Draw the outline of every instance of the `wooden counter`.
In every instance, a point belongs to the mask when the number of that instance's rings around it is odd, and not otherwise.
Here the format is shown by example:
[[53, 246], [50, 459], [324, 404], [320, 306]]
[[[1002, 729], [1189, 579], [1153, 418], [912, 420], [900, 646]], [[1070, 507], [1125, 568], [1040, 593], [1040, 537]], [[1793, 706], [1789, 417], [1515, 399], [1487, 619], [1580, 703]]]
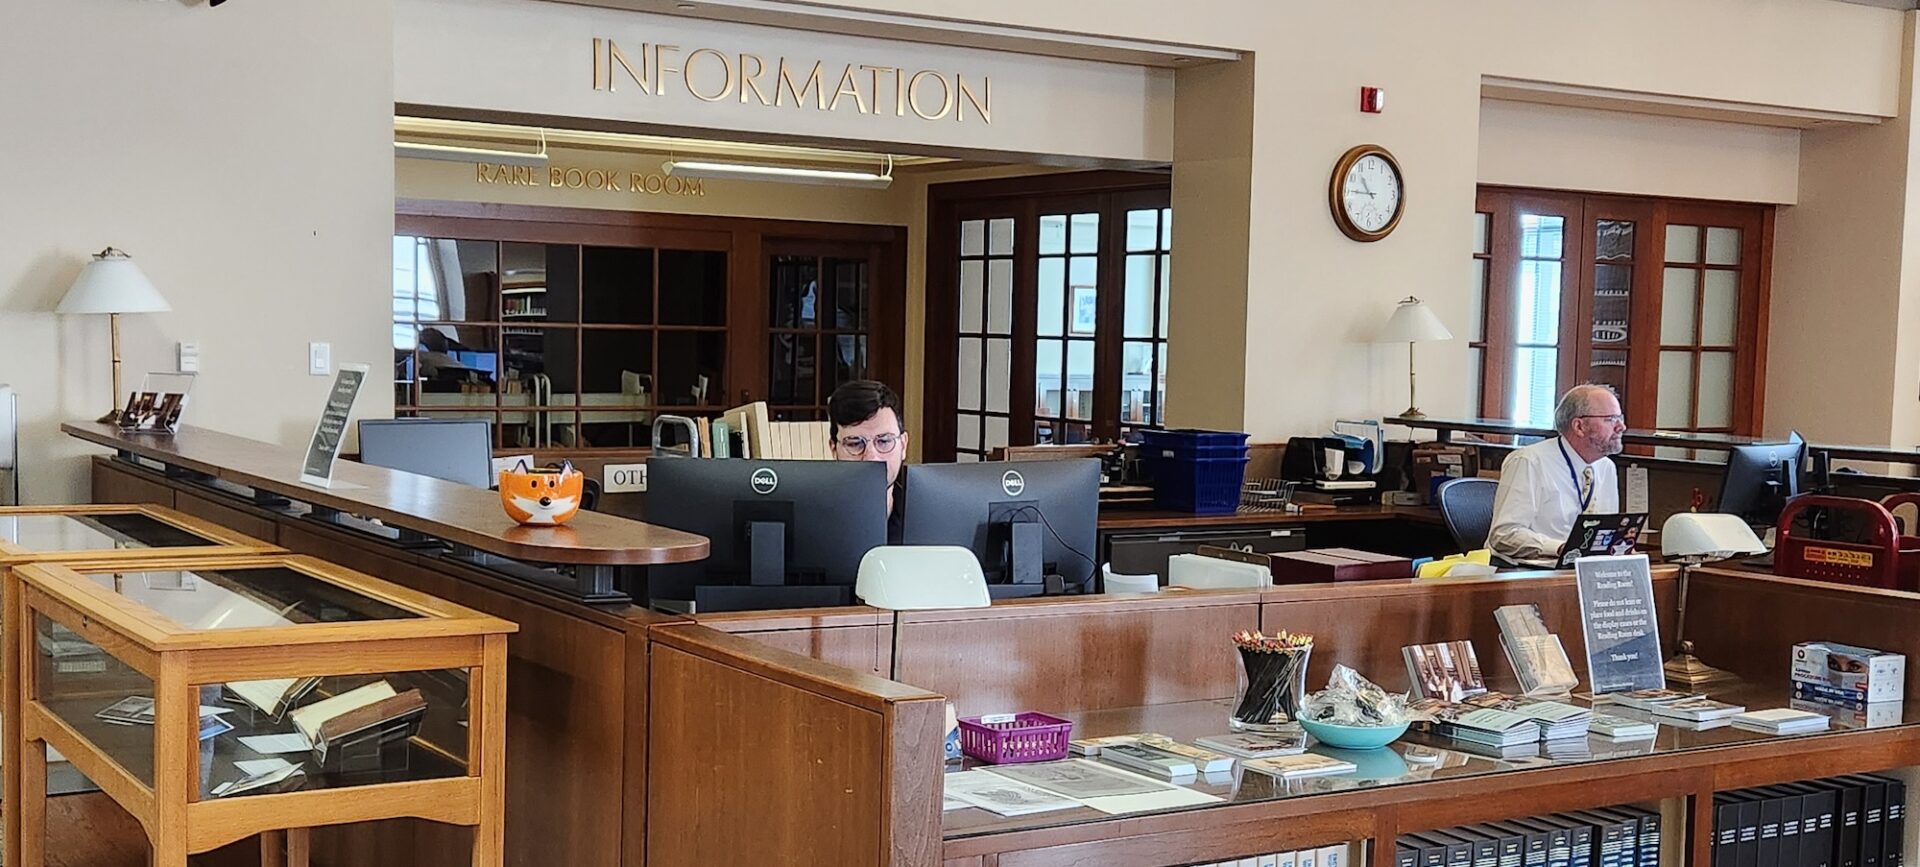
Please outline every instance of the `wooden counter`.
[[1205, 515], [1159, 510], [1110, 508], [1101, 510], [1098, 525], [1100, 530], [1150, 530], [1262, 526], [1324, 523], [1330, 522], [1406, 520], [1439, 526], [1444, 525], [1436, 508], [1375, 505], [1335, 506], [1310, 505], [1298, 514], [1244, 511], [1219, 515]]
[[484, 489], [347, 461], [337, 463], [333, 475], [343, 486], [326, 489], [300, 482], [303, 451], [189, 426], [170, 436], [121, 432], [115, 425], [86, 422], [62, 424], [62, 431], [79, 439], [178, 469], [318, 507], [357, 515], [493, 555], [536, 564], [611, 566], [674, 563], [703, 559], [709, 552], [705, 537], [640, 522], [584, 511], [564, 526], [540, 528], [519, 526], [504, 514], [498, 495]]

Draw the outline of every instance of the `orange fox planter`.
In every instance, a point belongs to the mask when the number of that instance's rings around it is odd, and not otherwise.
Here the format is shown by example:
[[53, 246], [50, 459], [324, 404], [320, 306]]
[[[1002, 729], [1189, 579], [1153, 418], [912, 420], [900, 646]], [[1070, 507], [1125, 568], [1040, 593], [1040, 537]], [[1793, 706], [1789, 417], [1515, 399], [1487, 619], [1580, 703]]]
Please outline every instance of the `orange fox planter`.
[[501, 472], [499, 489], [502, 505], [507, 514], [520, 524], [540, 526], [562, 524], [574, 517], [580, 506], [584, 485], [584, 476], [567, 462], [557, 471], [528, 470], [523, 462], [518, 468]]

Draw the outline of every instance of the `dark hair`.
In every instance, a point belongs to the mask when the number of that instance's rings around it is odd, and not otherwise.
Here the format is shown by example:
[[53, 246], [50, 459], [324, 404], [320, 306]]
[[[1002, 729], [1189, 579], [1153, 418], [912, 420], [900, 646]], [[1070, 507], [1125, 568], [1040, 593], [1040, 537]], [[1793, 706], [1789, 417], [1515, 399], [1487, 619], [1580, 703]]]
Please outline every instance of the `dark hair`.
[[891, 409], [904, 432], [905, 417], [900, 396], [886, 384], [873, 380], [852, 380], [838, 386], [828, 399], [828, 411], [830, 422], [830, 435], [836, 436], [840, 427], [857, 425], [873, 417], [882, 409]]

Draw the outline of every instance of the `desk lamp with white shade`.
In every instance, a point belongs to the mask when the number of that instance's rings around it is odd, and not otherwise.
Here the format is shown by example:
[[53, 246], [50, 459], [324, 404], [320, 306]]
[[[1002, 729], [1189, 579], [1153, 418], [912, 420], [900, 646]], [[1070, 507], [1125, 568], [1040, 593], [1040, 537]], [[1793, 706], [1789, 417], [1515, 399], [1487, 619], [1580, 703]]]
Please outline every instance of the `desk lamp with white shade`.
[[1767, 550], [1746, 521], [1737, 515], [1710, 513], [1676, 513], [1666, 520], [1660, 534], [1660, 551], [1669, 560], [1681, 563], [1676, 633], [1676, 642], [1679, 652], [1664, 664], [1666, 679], [1690, 686], [1728, 677], [1725, 672], [1707, 665], [1693, 656], [1691, 642], [1685, 639], [1689, 571], [1705, 563], [1762, 553]]
[[112, 380], [111, 400], [115, 402], [109, 412], [97, 420], [104, 423], [116, 422], [120, 416], [118, 405], [121, 395], [121, 361], [119, 316], [126, 313], [166, 312], [171, 308], [151, 282], [125, 252], [109, 247], [93, 256], [57, 306], [58, 314], [106, 314], [110, 317]]
[[1426, 415], [1417, 406], [1415, 387], [1414, 342], [1451, 340], [1453, 336], [1431, 309], [1417, 298], [1410, 296], [1400, 302], [1376, 339], [1380, 342], [1407, 342], [1409, 355], [1409, 408], [1399, 415], [1409, 418], [1422, 418]]

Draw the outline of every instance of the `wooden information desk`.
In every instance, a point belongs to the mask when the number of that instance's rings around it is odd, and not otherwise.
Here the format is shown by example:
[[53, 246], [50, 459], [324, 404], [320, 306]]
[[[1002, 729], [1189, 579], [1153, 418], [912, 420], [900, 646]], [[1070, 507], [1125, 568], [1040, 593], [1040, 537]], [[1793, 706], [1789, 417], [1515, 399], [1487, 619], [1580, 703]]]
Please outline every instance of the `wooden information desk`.
[[[95, 499], [159, 502], [520, 625], [509, 645], [506, 863], [590, 867], [740, 864], [1010, 867], [1014, 865], [1183, 865], [1544, 810], [1662, 801], [1687, 817], [1677, 838], [1704, 846], [1702, 801], [1715, 788], [1920, 764], [1920, 727], [1907, 724], [1788, 740], [1674, 742], [1653, 753], [1534, 767], [1449, 766], [1426, 779], [1259, 796], [1259, 780], [1242, 780], [1233, 801], [1198, 809], [1150, 815], [1047, 817], [1035, 824], [1003, 824], [984, 815], [940, 814], [941, 754], [947, 700], [963, 714], [1024, 709], [1062, 712], [1091, 732], [1151, 726], [1187, 736], [1224, 719], [1218, 703], [1233, 696], [1237, 674], [1226, 636], [1236, 628], [1292, 629], [1318, 636], [1308, 682], [1318, 688], [1335, 662], [1352, 665], [1392, 690], [1407, 685], [1401, 645], [1470, 638], [1492, 682], [1510, 681], [1491, 611], [1500, 605], [1535, 603], [1576, 660], [1583, 654], [1573, 582], [1566, 574], [1522, 575], [1466, 582], [1359, 582], [1235, 591], [1009, 600], [985, 609], [893, 613], [860, 607], [671, 618], [621, 604], [590, 604], [459, 558], [421, 551], [118, 457], [95, 459]], [[1791, 643], [1825, 637], [1920, 656], [1920, 595], [1861, 590], [1708, 569], [1691, 580], [1688, 632], [1702, 658], [1778, 696]], [[1677, 604], [1675, 570], [1660, 566], [1654, 574], [1658, 612], [1669, 641]], [[376, 850], [353, 865], [400, 864]], [[1908, 695], [1920, 696], [1920, 666], [1911, 666]]]

